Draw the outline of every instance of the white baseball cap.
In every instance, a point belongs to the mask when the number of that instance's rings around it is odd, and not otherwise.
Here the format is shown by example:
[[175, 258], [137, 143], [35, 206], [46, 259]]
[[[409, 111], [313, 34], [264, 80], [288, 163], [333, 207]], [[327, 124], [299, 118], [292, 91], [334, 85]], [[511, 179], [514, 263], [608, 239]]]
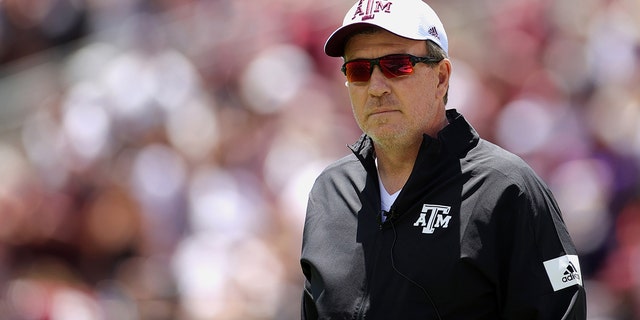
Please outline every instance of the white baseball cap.
[[328, 56], [337, 57], [343, 56], [346, 41], [357, 31], [364, 27], [371, 26], [377, 26], [402, 37], [417, 40], [431, 40], [439, 46], [448, 54], [448, 40], [442, 23], [433, 9], [421, 0], [358, 0], [345, 16], [342, 26], [333, 32], [325, 43], [324, 51]]

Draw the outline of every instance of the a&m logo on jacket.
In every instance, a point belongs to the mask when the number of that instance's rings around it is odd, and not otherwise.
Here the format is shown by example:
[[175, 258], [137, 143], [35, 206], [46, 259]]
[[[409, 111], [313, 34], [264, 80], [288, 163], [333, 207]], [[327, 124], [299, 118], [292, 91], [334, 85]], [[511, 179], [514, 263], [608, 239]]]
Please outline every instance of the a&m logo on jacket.
[[391, 1], [377, 0], [367, 0], [366, 6], [363, 11], [363, 4], [364, 0], [360, 0], [358, 4], [357, 8], [352, 19], [353, 20], [360, 16], [362, 21], [369, 20], [374, 18], [376, 13], [380, 12], [389, 13], [391, 12], [391, 7], [392, 3]]
[[413, 225], [417, 227], [422, 227], [422, 233], [429, 234], [433, 234], [436, 228], [447, 228], [451, 218], [449, 214], [450, 208], [449, 206], [436, 205], [424, 204], [422, 210], [418, 219]]

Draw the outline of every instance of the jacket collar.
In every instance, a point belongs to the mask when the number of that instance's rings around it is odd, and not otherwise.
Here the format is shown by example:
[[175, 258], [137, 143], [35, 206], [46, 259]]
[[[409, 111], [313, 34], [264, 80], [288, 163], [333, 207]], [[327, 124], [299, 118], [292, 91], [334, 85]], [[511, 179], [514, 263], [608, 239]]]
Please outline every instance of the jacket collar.
[[456, 109], [451, 109], [446, 111], [446, 115], [450, 123], [438, 133], [438, 139], [446, 151], [457, 157], [460, 157], [471, 149], [476, 146], [480, 139], [479, 135], [475, 129], [471, 125]]

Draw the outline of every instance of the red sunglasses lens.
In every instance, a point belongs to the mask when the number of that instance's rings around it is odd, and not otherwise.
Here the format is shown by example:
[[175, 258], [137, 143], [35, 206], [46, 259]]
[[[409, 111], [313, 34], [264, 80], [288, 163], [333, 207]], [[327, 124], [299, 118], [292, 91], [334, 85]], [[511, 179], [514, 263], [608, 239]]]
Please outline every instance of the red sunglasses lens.
[[377, 59], [367, 60], [366, 59], [350, 61], [345, 64], [345, 74], [349, 82], [368, 82], [372, 73], [372, 65], [379, 65], [386, 78], [392, 78], [411, 74], [413, 71], [413, 65], [409, 56], [399, 55], [394, 55], [392, 56], [388, 56]]
[[391, 78], [401, 76], [412, 74], [413, 70], [413, 64], [408, 56], [390, 56], [380, 60], [380, 65], [383, 72], [387, 78]]
[[371, 69], [371, 64], [369, 60], [357, 60], [349, 62], [345, 64], [346, 72], [346, 77], [349, 82], [364, 82], [369, 81], [372, 70]]

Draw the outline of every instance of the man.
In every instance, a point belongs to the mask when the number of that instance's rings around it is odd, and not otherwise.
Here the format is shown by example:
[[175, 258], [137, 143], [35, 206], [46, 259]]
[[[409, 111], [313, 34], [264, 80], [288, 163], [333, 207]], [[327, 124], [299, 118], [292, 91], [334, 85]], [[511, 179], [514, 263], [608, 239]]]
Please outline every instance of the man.
[[351, 148], [353, 153], [329, 166], [318, 178], [310, 194], [304, 230], [301, 266], [306, 278], [302, 302], [302, 319], [586, 319], [586, 303], [578, 258], [555, 201], [547, 187], [520, 158], [482, 139], [458, 112], [445, 109], [451, 71], [446, 33], [436, 13], [421, 0], [360, 0], [347, 12], [342, 26], [327, 39], [324, 51], [330, 56], [343, 57], [348, 90], [355, 118], [364, 134]]

